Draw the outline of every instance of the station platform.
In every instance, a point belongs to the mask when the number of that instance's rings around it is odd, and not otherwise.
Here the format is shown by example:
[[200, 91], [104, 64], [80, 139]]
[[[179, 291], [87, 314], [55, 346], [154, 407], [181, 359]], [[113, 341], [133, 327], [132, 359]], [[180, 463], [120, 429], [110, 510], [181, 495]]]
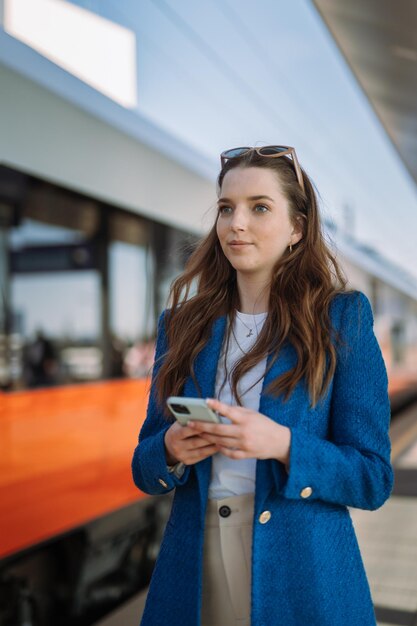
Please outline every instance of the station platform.
[[351, 517], [354, 525], [370, 586], [379, 626], [415, 626], [417, 622], [417, 406], [413, 405], [401, 415], [401, 419], [391, 426], [392, 460], [395, 475], [393, 492], [390, 498], [380, 509], [373, 511], [350, 509]]

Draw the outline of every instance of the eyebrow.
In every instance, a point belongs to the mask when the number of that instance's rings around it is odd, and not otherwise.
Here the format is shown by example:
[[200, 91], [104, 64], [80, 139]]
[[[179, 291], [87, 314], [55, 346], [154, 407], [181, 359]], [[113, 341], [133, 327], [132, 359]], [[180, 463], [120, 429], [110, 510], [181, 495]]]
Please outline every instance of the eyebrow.
[[[249, 197], [248, 196], [247, 200], [256, 200], [267, 199], [273, 202], [274, 202], [273, 198], [270, 197], [266, 195], [257, 195]], [[224, 202], [232, 202], [232, 200], [228, 198], [225, 197], [218, 199], [217, 203]]]

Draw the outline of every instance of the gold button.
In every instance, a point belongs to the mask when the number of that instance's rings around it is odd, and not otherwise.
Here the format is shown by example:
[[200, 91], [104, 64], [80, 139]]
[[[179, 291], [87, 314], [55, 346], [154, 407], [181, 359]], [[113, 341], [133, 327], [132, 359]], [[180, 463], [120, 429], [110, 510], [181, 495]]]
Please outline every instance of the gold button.
[[158, 480], [161, 485], [165, 488], [168, 488], [168, 484], [161, 478], [158, 479]]
[[312, 488], [310, 487], [304, 487], [300, 493], [301, 497], [305, 498], [309, 497], [312, 493]]
[[265, 524], [266, 523], [270, 520], [271, 516], [271, 512], [267, 510], [267, 511], [262, 512], [259, 517], [259, 520], [261, 524]]

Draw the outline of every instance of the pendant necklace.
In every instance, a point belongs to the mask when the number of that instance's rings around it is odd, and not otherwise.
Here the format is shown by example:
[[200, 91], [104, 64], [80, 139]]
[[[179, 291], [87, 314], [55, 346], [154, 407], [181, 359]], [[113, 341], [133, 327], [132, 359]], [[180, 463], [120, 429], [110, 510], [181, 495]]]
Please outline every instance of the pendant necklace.
[[[234, 331], [233, 326], [232, 326], [231, 330], [236, 343], [238, 347], [241, 351], [243, 354], [247, 354], [247, 351], [243, 349], [238, 340]], [[248, 334], [247, 336], [249, 336]]]
[[[240, 312], [236, 311], [236, 315], [238, 318], [242, 323], [248, 330], [249, 331], [246, 337], [250, 337], [253, 335], [253, 331], [252, 328], [247, 325], [239, 315], [239, 313]], [[257, 331], [257, 326], [255, 318], [254, 321], [256, 329]], [[257, 334], [258, 336], [258, 331]]]
[[[236, 316], [248, 330], [249, 331], [245, 336], [248, 338], [252, 336], [253, 334], [253, 329], [246, 324], [239, 315], [239, 311], [236, 311]], [[247, 354], [247, 351], [243, 349], [238, 340], [234, 331], [233, 325], [231, 329], [235, 340], [242, 353]], [[254, 322], [256, 330], [256, 336], [259, 337], [258, 326], [254, 317]]]

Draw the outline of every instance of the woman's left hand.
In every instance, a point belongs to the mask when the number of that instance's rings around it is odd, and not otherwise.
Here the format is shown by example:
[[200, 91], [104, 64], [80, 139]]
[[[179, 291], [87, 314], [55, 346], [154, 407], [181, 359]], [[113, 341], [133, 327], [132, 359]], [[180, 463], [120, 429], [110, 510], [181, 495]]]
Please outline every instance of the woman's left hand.
[[231, 420], [232, 424], [217, 424], [206, 422], [192, 421], [188, 423], [199, 435], [211, 443], [215, 443], [221, 453], [233, 459], [253, 458], [262, 459], [275, 458], [288, 466], [291, 437], [291, 432], [289, 428], [274, 421], [270, 418], [256, 411], [240, 406], [232, 406], [213, 399], [206, 399], [207, 405], [215, 411]]

